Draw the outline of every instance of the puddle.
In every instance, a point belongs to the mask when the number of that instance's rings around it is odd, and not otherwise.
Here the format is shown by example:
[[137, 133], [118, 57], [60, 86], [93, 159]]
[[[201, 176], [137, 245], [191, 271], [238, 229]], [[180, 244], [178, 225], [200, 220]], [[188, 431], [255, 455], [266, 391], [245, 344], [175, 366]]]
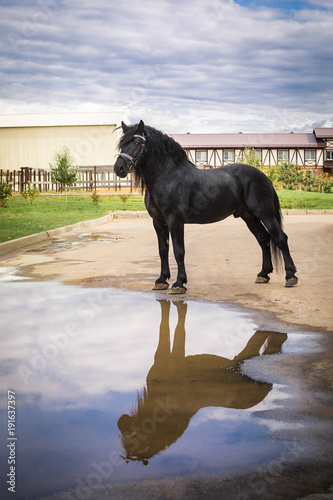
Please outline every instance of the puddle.
[[29, 254], [40, 254], [40, 251], [49, 253], [48, 254], [57, 252], [60, 250], [69, 250], [73, 248], [84, 245], [88, 243], [117, 243], [132, 238], [106, 233], [98, 233], [86, 232], [73, 235], [69, 235], [62, 237], [55, 237], [46, 243], [39, 244], [38, 248], [33, 248], [25, 250], [25, 257]]
[[[87, 242], [111, 243], [114, 243], [120, 241], [124, 241], [132, 238], [128, 237], [125, 237], [117, 235], [113, 235], [108, 233], [80, 233], [79, 235], [78, 233], [78, 238]], [[80, 241], [78, 241], [77, 244], [80, 244]]]
[[[74, 488], [79, 499], [89, 488], [103, 484], [122, 483], [153, 477], [164, 477], [174, 474], [213, 474], [274, 461], [295, 447], [294, 441], [274, 437], [274, 420], [261, 417], [263, 410], [272, 409], [291, 397], [288, 387], [245, 375], [242, 370], [243, 361], [253, 358], [291, 352], [309, 342], [309, 335], [296, 333], [290, 334], [260, 331], [249, 313], [218, 303], [190, 302], [161, 300], [158, 295], [102, 289], [77, 288], [54, 282], [8, 282], [0, 290], [1, 346], [0, 361], [1, 387], [1, 429], [7, 429], [7, 390], [15, 391], [17, 403], [16, 433], [19, 458], [17, 466], [19, 476], [16, 498], [34, 498], [70, 488]], [[1, 470], [7, 471], [8, 451], [3, 445], [0, 450]]]
[[19, 271], [17, 267], [6, 265], [4, 266], [0, 267], [0, 283], [5, 283], [13, 281], [21, 281], [28, 280], [31, 279], [27, 277], [23, 277], [19, 275]]
[[53, 262], [57, 259], [48, 255], [40, 254], [23, 254], [18, 258], [9, 259], [7, 262], [9, 266], [26, 266], [46, 263]]

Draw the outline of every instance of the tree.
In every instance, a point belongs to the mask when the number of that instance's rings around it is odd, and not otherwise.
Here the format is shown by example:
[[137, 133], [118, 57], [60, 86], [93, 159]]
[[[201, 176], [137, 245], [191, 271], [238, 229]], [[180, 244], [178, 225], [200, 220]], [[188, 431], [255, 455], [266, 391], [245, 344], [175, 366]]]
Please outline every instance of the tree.
[[53, 183], [58, 182], [65, 186], [65, 199], [67, 204], [67, 187], [71, 185], [77, 181], [79, 169], [75, 166], [69, 150], [66, 146], [59, 152], [54, 152], [54, 161], [52, 165], [50, 162], [51, 175], [51, 179]]
[[262, 169], [261, 159], [259, 155], [257, 153], [254, 148], [251, 148], [247, 147], [242, 151], [240, 153], [238, 159], [237, 158], [238, 163], [250, 165], [260, 169]]

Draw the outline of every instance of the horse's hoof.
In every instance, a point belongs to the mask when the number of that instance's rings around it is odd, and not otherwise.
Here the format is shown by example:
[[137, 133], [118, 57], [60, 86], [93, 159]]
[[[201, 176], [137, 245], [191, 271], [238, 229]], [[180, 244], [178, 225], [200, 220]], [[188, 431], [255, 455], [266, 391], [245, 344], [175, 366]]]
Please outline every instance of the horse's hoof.
[[294, 277], [287, 279], [286, 278], [285, 287], [291, 287], [297, 285], [298, 281], [298, 279], [295, 275]]
[[186, 287], [172, 287], [171, 292], [170, 290], [170, 294], [175, 295], [182, 294], [186, 293], [187, 290]]
[[255, 281], [255, 283], [259, 283], [260, 284], [264, 283], [268, 283], [270, 279], [269, 277], [265, 277], [258, 275]]
[[169, 285], [168, 283], [155, 283], [153, 290], [164, 290], [168, 289]]

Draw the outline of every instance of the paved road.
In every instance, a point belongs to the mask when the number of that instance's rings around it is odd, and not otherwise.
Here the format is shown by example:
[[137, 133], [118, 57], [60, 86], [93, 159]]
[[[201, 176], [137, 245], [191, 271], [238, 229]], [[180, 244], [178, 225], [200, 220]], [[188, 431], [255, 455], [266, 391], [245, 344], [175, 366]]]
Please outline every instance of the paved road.
[[[231, 217], [224, 221], [215, 224], [186, 226], [186, 259], [188, 278], [186, 298], [226, 301], [254, 309], [273, 313], [280, 320], [323, 330], [333, 330], [332, 300], [333, 296], [333, 214], [309, 214], [305, 215], [288, 215], [284, 217], [284, 226], [289, 238], [290, 249], [298, 270], [299, 283], [297, 287], [288, 289], [284, 287], [284, 274], [273, 273], [269, 284], [255, 284], [254, 280], [261, 267], [261, 251], [257, 243], [242, 221]], [[53, 237], [26, 248], [2, 255], [2, 261], [8, 265], [20, 261], [29, 249], [30, 260], [34, 248], [37, 253], [50, 254], [55, 259], [47, 264], [24, 267], [24, 272], [29, 272], [32, 276], [44, 279], [57, 276], [67, 283], [94, 287], [107, 286], [150, 292], [156, 278], [159, 274], [159, 262], [156, 237], [150, 218], [142, 216], [138, 218], [121, 218], [90, 223], [88, 227], [78, 226], [71, 232], [59, 230], [52, 232]], [[171, 285], [176, 276], [175, 260], [171, 255]]]

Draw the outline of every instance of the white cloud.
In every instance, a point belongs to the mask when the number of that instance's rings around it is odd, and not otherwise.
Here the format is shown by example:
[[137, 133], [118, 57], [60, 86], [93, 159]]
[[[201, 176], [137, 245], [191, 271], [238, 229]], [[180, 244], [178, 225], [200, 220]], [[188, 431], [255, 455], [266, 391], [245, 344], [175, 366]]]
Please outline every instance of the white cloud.
[[[49, 0], [43, 8], [36, 1], [28, 5], [19, 0], [3, 3], [3, 13], [0, 25], [3, 35], [0, 41], [2, 86], [0, 112], [22, 112], [22, 107], [34, 112], [49, 111], [79, 111], [88, 106], [97, 110], [126, 109], [132, 121], [142, 117], [152, 125], [170, 132], [191, 131], [261, 131], [275, 123], [278, 131], [291, 128], [294, 121], [313, 122], [321, 119], [330, 122], [333, 111], [332, 80], [333, 12], [313, 0], [300, 10], [283, 9], [288, 2], [277, 2], [279, 8], [267, 7], [242, 6], [231, 0], [211, 0], [194, 4], [188, 0], [135, 3], [98, 0], [94, 3], [74, 0]], [[277, 118], [283, 115], [282, 124]]]

